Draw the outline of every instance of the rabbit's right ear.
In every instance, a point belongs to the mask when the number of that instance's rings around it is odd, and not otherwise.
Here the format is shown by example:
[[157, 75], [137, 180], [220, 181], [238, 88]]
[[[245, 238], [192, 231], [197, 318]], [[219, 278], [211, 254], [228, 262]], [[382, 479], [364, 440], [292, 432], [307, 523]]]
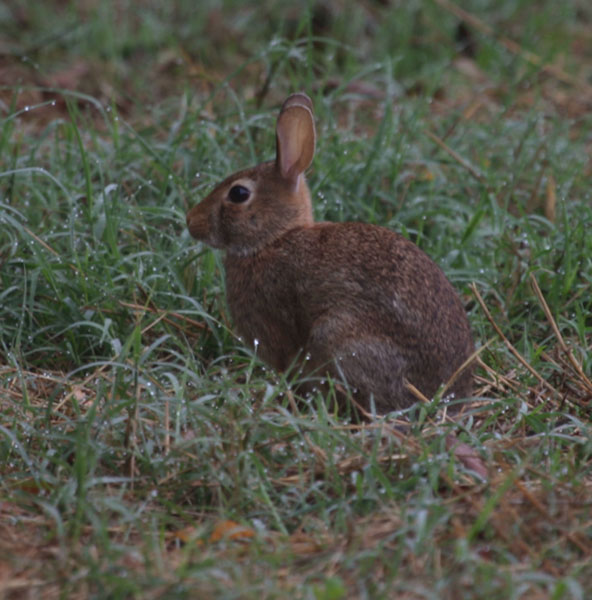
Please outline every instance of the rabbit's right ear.
[[311, 101], [309, 97], [301, 93], [297, 93], [288, 97], [283, 105], [278, 118], [276, 129], [276, 138], [277, 150], [276, 163], [283, 178], [295, 181], [310, 165], [314, 156], [316, 135]]

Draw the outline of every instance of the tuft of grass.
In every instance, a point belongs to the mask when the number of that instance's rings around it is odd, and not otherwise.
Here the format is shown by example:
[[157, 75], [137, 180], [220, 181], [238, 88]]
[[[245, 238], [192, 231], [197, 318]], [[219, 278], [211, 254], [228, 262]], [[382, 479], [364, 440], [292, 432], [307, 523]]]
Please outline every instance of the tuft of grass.
[[[0, 26], [10, 48], [0, 99], [0, 596], [37, 595], [41, 597], [232, 598], [508, 598], [584, 599], [592, 585], [592, 430], [590, 423], [592, 356], [592, 211], [589, 151], [592, 95], [586, 82], [592, 14], [585, 3], [531, 5], [517, 0], [456, 5], [444, 0], [404, 3], [310, 3], [300, 10], [288, 2], [161, 3], [143, 0], [132, 8], [118, 2], [50, 3], [0, 10]], [[288, 91], [304, 88], [314, 99], [319, 135], [317, 156], [309, 176], [317, 219], [369, 221], [389, 227], [412, 239], [440, 264], [463, 296], [480, 349], [475, 395], [453, 420], [439, 399], [360, 424], [337, 412], [330, 394], [301, 402], [292, 392], [298, 373], [273, 373], [234, 336], [225, 302], [221, 256], [191, 241], [184, 224], [184, 212], [228, 173], [273, 155], [276, 108]]]

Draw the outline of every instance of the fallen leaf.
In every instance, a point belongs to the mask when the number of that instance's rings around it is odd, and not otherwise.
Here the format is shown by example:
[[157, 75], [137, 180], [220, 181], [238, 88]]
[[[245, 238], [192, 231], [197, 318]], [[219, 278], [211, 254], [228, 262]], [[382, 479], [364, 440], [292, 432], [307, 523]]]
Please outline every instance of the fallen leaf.
[[224, 539], [229, 540], [245, 540], [254, 537], [255, 533], [253, 529], [230, 520], [223, 520], [216, 523], [209, 539], [212, 543], [220, 541]]
[[457, 438], [453, 435], [448, 435], [446, 438], [446, 447], [454, 453], [455, 458], [459, 460], [465, 467], [473, 471], [486, 481], [488, 480], [488, 471], [483, 461], [474, 449], [465, 443], [459, 442]]

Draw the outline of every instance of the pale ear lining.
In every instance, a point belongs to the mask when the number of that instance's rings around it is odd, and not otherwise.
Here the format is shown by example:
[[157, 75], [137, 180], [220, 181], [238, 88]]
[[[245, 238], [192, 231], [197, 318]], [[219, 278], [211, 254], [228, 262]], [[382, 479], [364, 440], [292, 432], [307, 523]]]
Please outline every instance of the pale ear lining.
[[304, 106], [314, 113], [313, 106], [312, 102], [308, 95], [302, 92], [298, 92], [290, 95], [284, 102], [280, 112], [282, 112], [289, 107], [295, 105], [300, 105]]
[[283, 106], [277, 121], [276, 134], [277, 152], [276, 163], [283, 178], [295, 181], [310, 165], [314, 155], [316, 138], [313, 114], [310, 108], [302, 102], [298, 96], [303, 96], [312, 105], [308, 97], [301, 94], [295, 94], [287, 99]]

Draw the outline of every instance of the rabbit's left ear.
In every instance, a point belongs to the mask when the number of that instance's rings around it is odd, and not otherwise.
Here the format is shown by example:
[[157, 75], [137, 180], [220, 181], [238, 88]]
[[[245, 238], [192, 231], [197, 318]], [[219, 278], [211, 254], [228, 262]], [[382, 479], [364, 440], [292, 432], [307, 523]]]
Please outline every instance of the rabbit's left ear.
[[312, 107], [312, 103], [309, 97], [301, 93], [297, 93], [288, 97], [283, 105], [278, 118], [276, 129], [276, 163], [281, 175], [285, 179], [295, 181], [310, 165], [314, 156], [316, 137]]

